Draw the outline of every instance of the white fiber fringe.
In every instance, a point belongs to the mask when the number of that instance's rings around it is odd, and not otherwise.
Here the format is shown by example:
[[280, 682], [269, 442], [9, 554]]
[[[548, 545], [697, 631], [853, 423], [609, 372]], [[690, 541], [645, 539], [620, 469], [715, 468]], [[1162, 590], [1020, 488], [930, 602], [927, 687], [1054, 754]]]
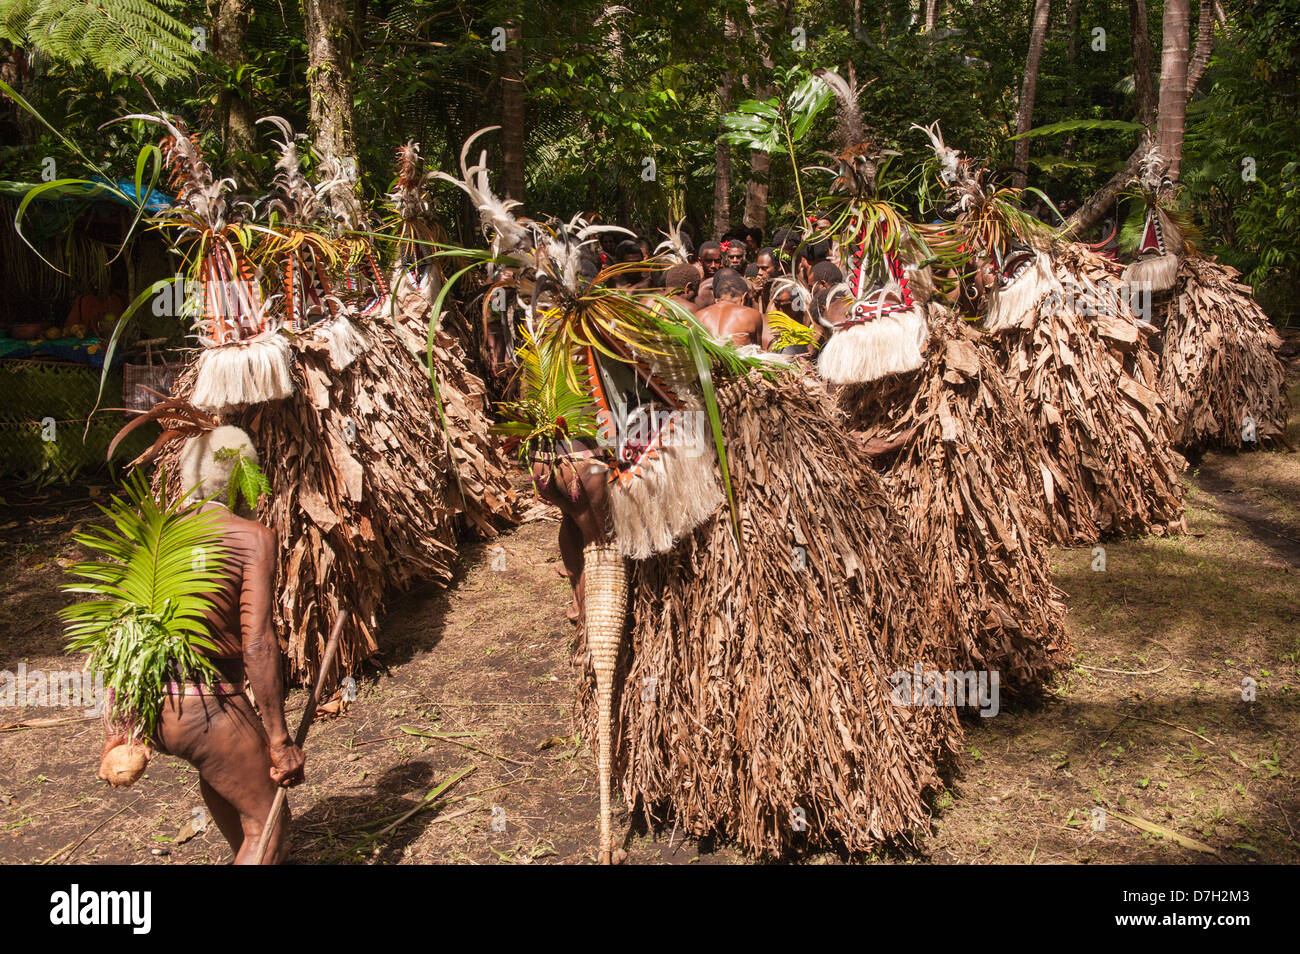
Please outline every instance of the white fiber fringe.
[[723, 503], [723, 495], [714, 476], [714, 453], [706, 425], [683, 433], [679, 419], [677, 429], [664, 435], [669, 443], [659, 446], [657, 456], [642, 463], [640, 474], [625, 482], [617, 479], [610, 487], [610, 506], [619, 552], [628, 558], [643, 559], [668, 551], [681, 539], [710, 517]]
[[1139, 259], [1126, 267], [1121, 280], [1128, 286], [1130, 296], [1136, 292], [1150, 290], [1154, 295], [1169, 291], [1174, 285], [1178, 268], [1178, 256], [1172, 253]]
[[356, 358], [370, 348], [370, 342], [345, 315], [337, 315], [320, 323], [312, 329], [313, 337], [328, 343], [331, 365], [335, 371], [345, 370]]
[[195, 384], [191, 400], [197, 407], [218, 414], [238, 407], [286, 398], [293, 393], [290, 348], [285, 338], [276, 332], [247, 341], [204, 349], [198, 360]]
[[1043, 253], [1039, 252], [1034, 255], [1033, 265], [1006, 287], [995, 289], [992, 293], [988, 312], [984, 325], [985, 331], [992, 333], [1029, 326], [1040, 302], [1046, 296], [1053, 293], [1064, 296], [1063, 288], [1054, 275], [1050, 259]]
[[868, 383], [889, 375], [910, 372], [922, 367], [925, 346], [929, 338], [928, 326], [920, 304], [909, 309], [888, 314], [872, 321], [836, 330], [825, 344], [818, 358], [818, 371], [821, 377], [834, 384]]

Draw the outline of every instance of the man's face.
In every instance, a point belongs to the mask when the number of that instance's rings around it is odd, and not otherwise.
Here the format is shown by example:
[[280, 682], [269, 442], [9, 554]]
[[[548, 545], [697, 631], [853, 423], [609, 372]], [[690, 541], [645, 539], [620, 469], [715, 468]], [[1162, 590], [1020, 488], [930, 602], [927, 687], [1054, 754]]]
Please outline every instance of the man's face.
[[761, 287], [765, 286], [772, 278], [775, 273], [775, 263], [771, 255], [764, 254], [759, 256], [756, 262], [756, 269], [755, 284]]
[[728, 267], [739, 270], [743, 268], [746, 258], [746, 254], [744, 246], [737, 243], [733, 243], [726, 249], [726, 260]]
[[[619, 286], [629, 286], [634, 285], [642, 279], [642, 273], [640, 269], [634, 270], [621, 271], [616, 278], [615, 284]], [[631, 264], [643, 261], [642, 257], [638, 254], [626, 254], [620, 260], [620, 264]]]
[[785, 289], [773, 296], [772, 303], [773, 309], [789, 315], [793, 316], [792, 299], [792, 295], [789, 289]]
[[699, 261], [703, 269], [705, 278], [711, 278], [722, 266], [722, 255], [720, 249], [710, 249], [701, 253]]
[[747, 235], [745, 239], [745, 245], [750, 255], [756, 254], [759, 249], [759, 245], [757, 239], [752, 235]]

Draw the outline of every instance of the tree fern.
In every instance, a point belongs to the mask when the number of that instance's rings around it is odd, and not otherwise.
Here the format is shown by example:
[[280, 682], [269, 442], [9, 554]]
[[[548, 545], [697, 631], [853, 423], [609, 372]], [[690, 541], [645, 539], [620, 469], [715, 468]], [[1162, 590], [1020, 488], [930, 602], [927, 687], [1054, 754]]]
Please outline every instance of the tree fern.
[[28, 47], [73, 66], [88, 66], [108, 74], [138, 75], [162, 83], [192, 76], [198, 61], [191, 25], [179, 18], [189, 10], [183, 0], [99, 0], [94, 4], [75, 0], [0, 0], [0, 38]]
[[109, 720], [148, 740], [154, 734], [168, 682], [189, 678], [217, 681], [220, 676], [205, 653], [215, 653], [204, 619], [224, 573], [221, 562], [226, 553], [215, 514], [200, 512], [195, 505], [166, 505], [155, 499], [139, 471], [125, 482], [125, 498], [113, 495], [109, 505], [99, 507], [112, 523], [112, 527], [95, 526], [73, 538], [106, 559], [73, 565], [68, 572], [81, 580], [64, 585], [64, 591], [96, 597], [65, 608], [60, 615], [67, 625], [69, 653], [88, 653], [87, 668], [103, 673], [105, 687], [112, 691]]

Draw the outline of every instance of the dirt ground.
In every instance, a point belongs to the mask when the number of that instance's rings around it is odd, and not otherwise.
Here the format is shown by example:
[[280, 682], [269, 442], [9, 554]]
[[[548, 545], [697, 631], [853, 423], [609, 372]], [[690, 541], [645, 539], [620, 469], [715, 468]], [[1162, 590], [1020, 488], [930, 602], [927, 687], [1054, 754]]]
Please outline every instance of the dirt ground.
[[[1300, 453], [1210, 454], [1188, 468], [1188, 535], [1106, 542], [1103, 554], [1086, 549], [1053, 551], [1054, 579], [1067, 594], [1073, 662], [1041, 704], [968, 723], [962, 772], [937, 800], [932, 827], [911, 846], [861, 861], [900, 863], [1295, 863], [1300, 860], [1300, 761]], [[317, 723], [306, 744], [308, 781], [292, 792], [295, 860], [302, 863], [582, 863], [595, 861], [597, 804], [590, 750], [576, 737], [566, 582], [557, 575], [556, 523], [540, 519], [464, 552], [452, 587], [412, 592], [396, 599], [382, 629], [384, 652], [358, 681], [357, 698], [343, 715]], [[65, 709], [0, 708], [0, 863], [224, 863], [230, 852], [214, 825], [204, 826], [196, 772], [177, 760], [158, 756], [137, 786], [116, 792], [95, 779], [102, 724]], [[92, 501], [105, 487], [81, 486], [38, 494], [5, 487], [0, 541], [0, 669], [78, 669], [80, 661], [62, 656], [60, 570], [80, 555], [69, 535], [97, 515]], [[726, 845], [698, 843], [670, 830], [647, 832], [637, 824], [628, 844], [631, 863], [738, 863], [746, 860]], [[1242, 701], [1244, 679], [1254, 680], [1255, 702]], [[1292, 405], [1300, 406], [1300, 374], [1293, 373]], [[839, 862], [835, 855], [815, 855], [807, 863]], [[306, 693], [296, 691], [289, 708], [300, 710]], [[1299, 412], [1288, 433], [1300, 439]]]

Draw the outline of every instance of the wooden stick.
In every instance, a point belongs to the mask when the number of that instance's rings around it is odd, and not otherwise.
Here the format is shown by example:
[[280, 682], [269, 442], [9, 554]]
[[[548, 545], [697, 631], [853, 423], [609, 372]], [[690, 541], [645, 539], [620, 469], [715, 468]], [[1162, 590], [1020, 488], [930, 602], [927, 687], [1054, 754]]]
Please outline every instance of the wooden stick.
[[[339, 614], [329, 638], [321, 664], [317, 682], [304, 712], [294, 739], [295, 745], [301, 749], [304, 743], [310, 725], [314, 718], [322, 691], [336, 654], [342, 629], [349, 615], [349, 611], [344, 609]], [[271, 838], [272, 830], [286, 801], [288, 788], [282, 785], [278, 789], [262, 831], [254, 864], [260, 865], [264, 864]]]

